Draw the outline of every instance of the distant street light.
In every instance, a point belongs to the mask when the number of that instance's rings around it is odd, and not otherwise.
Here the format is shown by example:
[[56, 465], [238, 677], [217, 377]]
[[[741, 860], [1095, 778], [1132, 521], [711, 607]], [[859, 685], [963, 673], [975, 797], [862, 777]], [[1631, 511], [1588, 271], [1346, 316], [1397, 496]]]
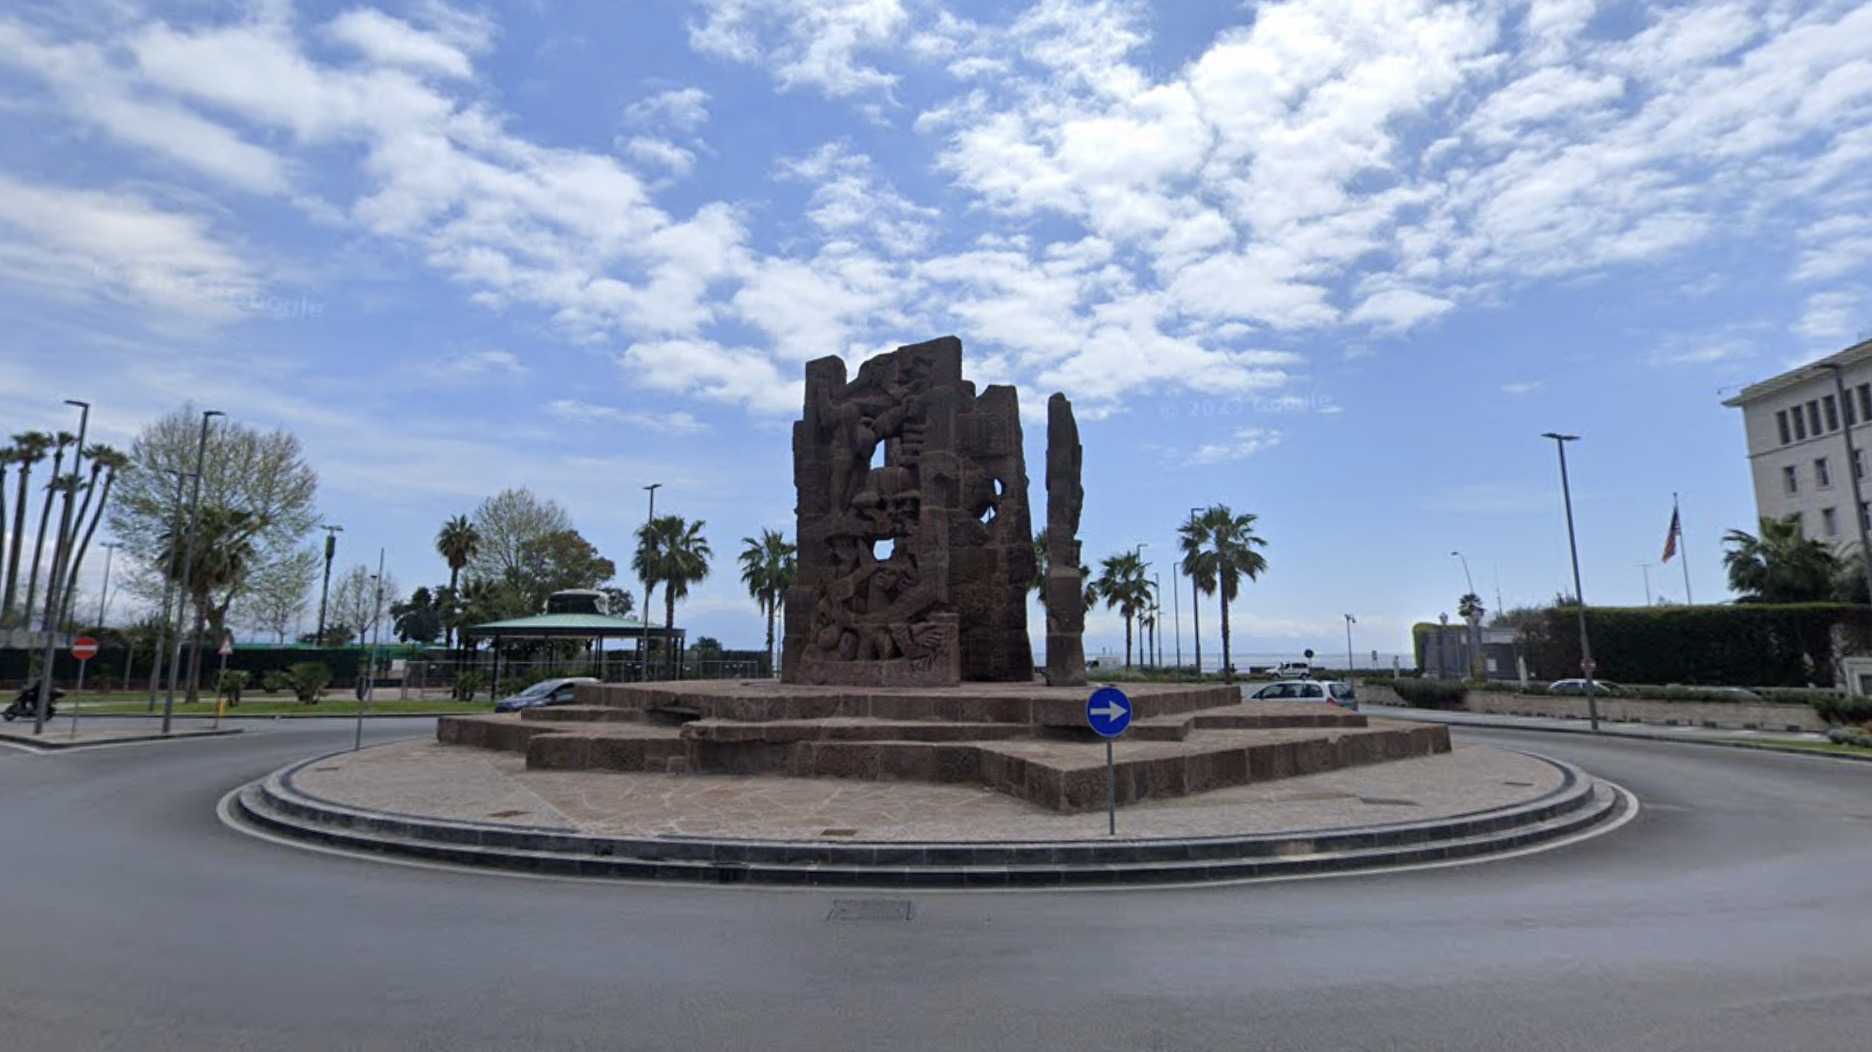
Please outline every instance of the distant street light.
[[[164, 591], [152, 659], [147, 712], [155, 711], [164, 666], [165, 648], [168, 625], [174, 606], [174, 588], [176, 569], [174, 562], [174, 540], [180, 536], [184, 484], [190, 476], [187, 472], [161, 469], [176, 477], [176, 490], [169, 530], [169, 548], [170, 564], [163, 569]], [[179, 620], [176, 631], [180, 633]]]
[[[57, 631], [65, 619], [63, 599], [66, 589], [62, 578], [65, 560], [72, 554], [67, 540], [71, 530], [73, 489], [64, 489], [58, 536], [55, 540], [45, 608], [46, 647], [42, 681], [35, 712], [34, 735], [42, 733], [50, 703], [53, 686], [53, 668], [57, 653]], [[73, 478], [77, 478], [78, 460], [82, 455], [88, 426], [89, 402], [66, 399], [64, 404], [80, 408], [81, 419], [73, 465]], [[48, 490], [46, 500], [51, 500], [52, 490]], [[55, 477], [52, 481], [56, 487], [59, 481]]]
[[642, 579], [645, 607], [642, 613], [639, 640], [640, 681], [647, 681], [649, 664], [647, 647], [649, 624], [649, 576], [651, 569], [651, 559], [649, 549], [652, 539], [655, 492], [663, 484], [654, 482], [643, 487], [649, 493], [647, 518], [643, 541], [645, 556], [644, 574]]
[[1352, 627], [1356, 622], [1355, 616], [1347, 612], [1344, 616], [1346, 627], [1348, 661], [1347, 670], [1349, 676], [1355, 668], [1355, 660], [1353, 648]]
[[[1196, 678], [1200, 682], [1203, 675], [1203, 665], [1201, 660], [1200, 637], [1200, 592], [1193, 572], [1192, 575], [1192, 633]], [[1202, 508], [1192, 507], [1190, 511], [1190, 524], [1193, 524], [1201, 517]]]
[[105, 542], [102, 546], [107, 552], [102, 584], [100, 592], [99, 609], [97, 625], [100, 629], [104, 627], [106, 619], [110, 576], [114, 551], [123, 546], [116, 542]]
[[[1140, 616], [1139, 649], [1140, 664], [1148, 667], [1150, 663], [1148, 657], [1149, 652], [1148, 633], [1153, 630], [1150, 625], [1142, 623], [1144, 617]], [[1141, 541], [1134, 545], [1134, 559], [1140, 565], [1140, 579], [1147, 580], [1143, 572], [1149, 568], [1149, 564], [1141, 559], [1141, 552], [1144, 547], [1151, 546], [1149, 541]], [[1145, 617], [1151, 612], [1147, 605], [1142, 613]]]
[[328, 533], [324, 544], [324, 568], [317, 630], [314, 638], [315, 645], [322, 648], [327, 644], [325, 639], [329, 585], [336, 545], [335, 534], [343, 531], [344, 527], [340, 525], [323, 524], [319, 527]]
[[1646, 600], [1646, 606], [1649, 607], [1653, 605], [1652, 592], [1649, 584], [1648, 569], [1653, 564], [1647, 563], [1639, 564], [1643, 575]]
[[1578, 436], [1549, 432], [1541, 436], [1555, 441], [1558, 454], [1566, 513], [1571, 561], [1575, 588], [1581, 649], [1581, 670], [1585, 680], [1585, 695], [1588, 707], [1590, 726], [1593, 733], [1599, 733], [1599, 723], [1595, 692], [1595, 665], [1591, 656], [1584, 598], [1578, 561], [1576, 539], [1570, 496], [1570, 485], [1565, 454], [1565, 443], [1577, 440]]
[[[1467, 654], [1465, 662], [1466, 674], [1472, 678], [1480, 678], [1482, 671], [1479, 629], [1479, 616], [1473, 609], [1465, 617], [1468, 627]], [[1480, 597], [1476, 594], [1466, 557], [1462, 551], [1451, 551], [1450, 555], [1459, 558], [1462, 564], [1467, 590], [1465, 596], [1475, 596], [1476, 603], [1480, 604]]]
[[[181, 601], [185, 620], [187, 614], [199, 513], [202, 479], [205, 468], [205, 450], [212, 418], [225, 415], [222, 411], [206, 410], [202, 415], [190, 508], [190, 513], [180, 585]], [[165, 698], [161, 731], [165, 735], [170, 734], [176, 682], [180, 669], [183, 639], [182, 624], [178, 625], [168, 689]], [[200, 635], [198, 630], [192, 634], [193, 656], [199, 659]]]
[[[1872, 602], [1872, 540], [1868, 539], [1869, 524], [1850, 426], [1846, 426], [1845, 415], [1848, 411], [1848, 395], [1843, 383], [1841, 367], [1837, 363], [1823, 362], [1816, 367], [1832, 373], [1842, 426], [1840, 430], [1846, 454], [1846, 466], [1851, 482], [1860, 548], [1861, 566], [1868, 589], [1868, 600]], [[1686, 562], [1686, 584], [1688, 579]]]

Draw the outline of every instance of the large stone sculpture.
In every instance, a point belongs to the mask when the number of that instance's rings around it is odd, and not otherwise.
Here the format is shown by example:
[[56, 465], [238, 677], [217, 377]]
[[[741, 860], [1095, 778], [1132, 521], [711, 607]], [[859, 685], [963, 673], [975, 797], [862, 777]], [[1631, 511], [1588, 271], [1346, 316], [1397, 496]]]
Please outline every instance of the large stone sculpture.
[[799, 581], [787, 594], [782, 679], [790, 683], [878, 686], [943, 686], [965, 681], [1028, 681], [1033, 675], [1033, 652], [1027, 635], [1026, 598], [1036, 574], [1017, 395], [1012, 387], [991, 386], [979, 394], [961, 375], [961, 341], [948, 336], [868, 359], [848, 383], [844, 361], [833, 356], [808, 363], [804, 413], [794, 430]]
[[1083, 648], [1084, 592], [1080, 542], [1077, 537], [1084, 496], [1081, 471], [1082, 449], [1070, 402], [1058, 392], [1049, 398], [1046, 464], [1047, 511], [1046, 541], [1048, 570], [1042, 587], [1046, 616], [1046, 679], [1052, 686], [1084, 686], [1087, 682]]

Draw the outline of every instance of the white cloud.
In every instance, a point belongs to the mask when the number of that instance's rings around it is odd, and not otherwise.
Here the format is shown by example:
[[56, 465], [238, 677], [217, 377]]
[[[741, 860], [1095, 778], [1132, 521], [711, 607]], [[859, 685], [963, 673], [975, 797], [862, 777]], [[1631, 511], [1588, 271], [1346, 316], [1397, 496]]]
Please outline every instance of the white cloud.
[[612, 406], [598, 405], [571, 399], [560, 399], [547, 403], [546, 410], [553, 415], [574, 422], [617, 422], [675, 435], [690, 435], [706, 430], [706, 426], [692, 414], [680, 411], [657, 413], [628, 411]]
[[1872, 322], [1872, 309], [1868, 308], [1868, 290], [1861, 288], [1820, 293], [1808, 297], [1804, 303], [1802, 316], [1793, 329], [1804, 336], [1817, 341], [1847, 342], [1863, 332], [1866, 325]]
[[1516, 397], [1528, 395], [1540, 390], [1546, 386], [1545, 381], [1514, 381], [1501, 385], [1501, 389], [1504, 394]]
[[1277, 430], [1254, 427], [1236, 429], [1224, 442], [1201, 445], [1186, 459], [1189, 464], [1209, 464], [1229, 462], [1246, 458], [1279, 444], [1283, 434]]
[[626, 119], [634, 125], [652, 128], [667, 126], [679, 132], [692, 133], [708, 120], [710, 95], [700, 88], [690, 87], [665, 91], [632, 104], [624, 110]]
[[477, 377], [487, 375], [500, 375], [517, 376], [527, 374], [527, 368], [515, 354], [504, 350], [488, 349], [454, 355], [440, 364], [444, 372], [463, 377]]
[[621, 141], [621, 148], [627, 156], [641, 164], [667, 168], [675, 175], [687, 175], [693, 167], [696, 158], [693, 152], [663, 140], [644, 137], [634, 137]]
[[473, 75], [472, 61], [464, 51], [437, 36], [424, 33], [408, 23], [372, 9], [354, 8], [330, 22], [325, 30], [336, 40], [350, 46], [376, 62], [454, 78], [467, 78]]
[[782, 90], [803, 86], [812, 87], [834, 98], [889, 89], [899, 79], [864, 62], [859, 53], [886, 50], [908, 27], [909, 17], [899, 0], [697, 0], [706, 13], [702, 22], [690, 24], [690, 45], [703, 53], [744, 63], [766, 63]]

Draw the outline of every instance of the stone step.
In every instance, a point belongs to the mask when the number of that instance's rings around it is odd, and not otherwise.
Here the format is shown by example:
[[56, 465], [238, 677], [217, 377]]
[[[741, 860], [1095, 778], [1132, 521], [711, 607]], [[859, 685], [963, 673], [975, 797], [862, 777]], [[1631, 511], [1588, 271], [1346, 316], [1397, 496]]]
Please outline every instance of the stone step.
[[646, 715], [643, 710], [617, 708], [604, 706], [575, 704], [566, 705], [543, 706], [522, 710], [519, 714], [524, 722], [562, 723], [619, 722], [644, 722]]
[[[1085, 727], [1084, 705], [1091, 688], [1052, 688], [1040, 685], [971, 683], [964, 689], [805, 687], [763, 681], [753, 682], [702, 681], [671, 684], [604, 684], [580, 686], [579, 705], [642, 711], [668, 710], [692, 713], [706, 719], [758, 722], [838, 718], [975, 723], [1006, 723], [1068, 728]], [[1241, 704], [1238, 688], [1221, 685], [1133, 684], [1124, 687], [1139, 717], [1173, 715]]]
[[822, 719], [757, 722], [706, 718], [682, 725], [681, 734], [686, 739], [711, 742], [784, 744], [796, 742], [830, 740], [863, 741], [976, 741], [1028, 737], [1034, 728], [1026, 724], [887, 720], [856, 717], [831, 717]]

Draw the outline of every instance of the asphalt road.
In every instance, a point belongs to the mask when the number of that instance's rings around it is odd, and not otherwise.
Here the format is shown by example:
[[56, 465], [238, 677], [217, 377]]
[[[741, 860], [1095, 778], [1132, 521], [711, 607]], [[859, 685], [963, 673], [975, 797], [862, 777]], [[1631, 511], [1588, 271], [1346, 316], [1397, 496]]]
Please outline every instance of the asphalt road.
[[[296, 758], [350, 745], [352, 726], [275, 723], [234, 738], [39, 756], [0, 750], [0, 1050], [61, 1050], [974, 1049], [1695, 1050], [1852, 1050], [1872, 1045], [1872, 765], [1695, 746], [1492, 731], [1458, 737], [1543, 752], [1623, 783], [1644, 801], [1638, 820], [1611, 835], [1543, 854], [1472, 866], [1299, 882], [1126, 892], [910, 894], [911, 919], [830, 919], [836, 899], [887, 896], [813, 891], [606, 885], [443, 871], [318, 854], [259, 841], [222, 827], [213, 810], [224, 791]], [[367, 741], [424, 733], [427, 721], [373, 722]]]

